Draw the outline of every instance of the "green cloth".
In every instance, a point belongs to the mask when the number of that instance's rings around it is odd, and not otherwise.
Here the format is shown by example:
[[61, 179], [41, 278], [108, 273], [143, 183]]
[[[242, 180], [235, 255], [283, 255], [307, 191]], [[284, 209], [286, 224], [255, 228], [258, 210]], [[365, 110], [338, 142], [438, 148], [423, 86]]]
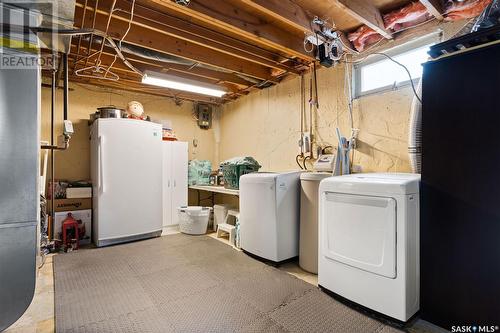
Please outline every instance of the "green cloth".
[[260, 167], [259, 163], [252, 157], [246, 156], [248, 157], [237, 157], [229, 159], [221, 163], [221, 166], [230, 165], [243, 165], [254, 166], [258, 166]]
[[196, 160], [196, 159], [189, 162], [188, 171], [188, 183], [191, 187], [191, 185], [210, 185], [210, 175], [212, 171], [212, 166], [210, 161], [206, 160]]

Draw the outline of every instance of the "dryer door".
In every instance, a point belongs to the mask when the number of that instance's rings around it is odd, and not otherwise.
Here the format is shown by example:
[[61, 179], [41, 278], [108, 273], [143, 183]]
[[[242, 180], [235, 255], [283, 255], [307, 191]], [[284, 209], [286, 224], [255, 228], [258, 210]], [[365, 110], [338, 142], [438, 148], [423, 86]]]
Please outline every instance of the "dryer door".
[[327, 192], [323, 198], [322, 213], [322, 228], [321, 232], [322, 246], [321, 253], [327, 258], [360, 269], [390, 278], [396, 278], [396, 202], [394, 198], [344, 194]]

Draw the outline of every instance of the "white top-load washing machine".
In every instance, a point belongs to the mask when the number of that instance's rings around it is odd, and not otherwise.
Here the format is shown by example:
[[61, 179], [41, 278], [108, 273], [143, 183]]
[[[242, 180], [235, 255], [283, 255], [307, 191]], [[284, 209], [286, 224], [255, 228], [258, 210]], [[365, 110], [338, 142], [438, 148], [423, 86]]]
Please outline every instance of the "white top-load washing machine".
[[275, 263], [281, 262], [298, 256], [299, 248], [300, 173], [295, 171], [283, 173], [254, 173], [243, 175], [240, 179], [240, 230], [241, 248], [247, 253]]
[[319, 231], [319, 253], [318, 282], [321, 288], [370, 309], [400, 321], [405, 322], [419, 310], [419, 184], [420, 176], [415, 174], [356, 174], [324, 179], [320, 184]]

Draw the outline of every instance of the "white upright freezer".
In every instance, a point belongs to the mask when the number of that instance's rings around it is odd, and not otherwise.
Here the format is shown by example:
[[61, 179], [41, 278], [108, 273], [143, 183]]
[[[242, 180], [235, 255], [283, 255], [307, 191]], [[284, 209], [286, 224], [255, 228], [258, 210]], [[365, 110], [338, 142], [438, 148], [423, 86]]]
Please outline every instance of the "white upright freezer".
[[123, 119], [108, 118], [95, 120], [91, 129], [91, 172], [93, 191], [93, 239], [97, 247], [152, 237], [160, 236], [162, 229], [162, 128], [160, 124], [134, 119]]

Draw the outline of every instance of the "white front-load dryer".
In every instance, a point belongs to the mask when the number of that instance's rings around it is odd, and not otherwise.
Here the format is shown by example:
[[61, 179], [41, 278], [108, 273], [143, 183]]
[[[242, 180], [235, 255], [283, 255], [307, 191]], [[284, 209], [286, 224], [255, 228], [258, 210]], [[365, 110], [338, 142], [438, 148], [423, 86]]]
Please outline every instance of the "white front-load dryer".
[[322, 289], [382, 314], [402, 322], [408, 321], [419, 309], [419, 184], [420, 176], [415, 174], [377, 174], [358, 174], [327, 178], [321, 182], [319, 193], [319, 246], [318, 283]]
[[241, 247], [246, 253], [276, 264], [298, 256], [299, 252], [300, 178], [301, 172], [295, 172], [272, 173], [253, 173], [241, 176], [240, 181], [240, 215], [239, 219]]

